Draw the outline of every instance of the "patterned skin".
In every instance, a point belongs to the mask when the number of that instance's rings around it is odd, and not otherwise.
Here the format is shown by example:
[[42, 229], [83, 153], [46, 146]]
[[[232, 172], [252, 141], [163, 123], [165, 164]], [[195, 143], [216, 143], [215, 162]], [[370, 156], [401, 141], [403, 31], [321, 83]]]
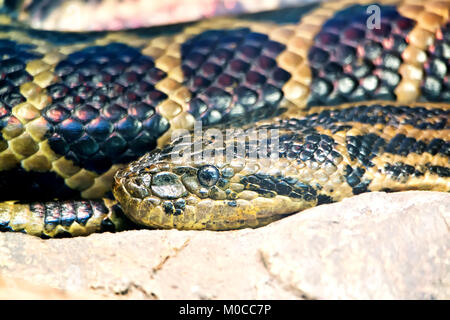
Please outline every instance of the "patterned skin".
[[[450, 188], [448, 109], [384, 105], [377, 104], [365, 105], [358, 104], [344, 109], [327, 109], [309, 114], [303, 117], [259, 123], [244, 132], [237, 131], [232, 134], [222, 131], [223, 141], [204, 135], [186, 135], [161, 150], [156, 150], [142, 157], [117, 173], [113, 193], [127, 214], [136, 222], [150, 227], [163, 228], [224, 230], [249, 227], [259, 227], [285, 216], [320, 204], [338, 201], [350, 196], [372, 191], [398, 191], [416, 189], [449, 192]], [[195, 144], [203, 145], [196, 159]], [[258, 133], [253, 136], [251, 130]], [[276, 129], [278, 134], [271, 133]]]
[[[113, 201], [101, 199], [111, 190], [116, 170], [128, 166], [116, 174], [114, 194], [128, 217], [136, 223], [152, 227], [219, 230], [259, 226], [306, 208], [368, 191], [416, 189], [450, 191], [448, 159], [450, 146], [448, 119], [450, 96], [449, 71], [450, 29], [448, 1], [431, 1], [424, 4], [401, 1], [377, 4], [381, 14], [379, 28], [367, 28], [367, 3], [340, 1], [290, 10], [289, 16], [280, 17], [277, 12], [252, 15], [234, 19], [213, 19], [198, 23], [116, 32], [70, 33], [34, 30], [4, 18], [0, 28], [0, 198], [0, 229], [44, 236], [83, 235], [106, 230], [117, 230], [128, 227], [120, 207]], [[281, 138], [276, 161], [254, 158], [247, 149], [238, 163], [206, 158], [201, 163], [185, 158], [182, 166], [170, 157], [173, 149], [192, 147], [181, 140], [166, 146], [176, 129], [192, 129], [196, 119], [206, 128], [248, 127], [280, 130]], [[225, 141], [224, 149], [237, 140], [236, 136]]]

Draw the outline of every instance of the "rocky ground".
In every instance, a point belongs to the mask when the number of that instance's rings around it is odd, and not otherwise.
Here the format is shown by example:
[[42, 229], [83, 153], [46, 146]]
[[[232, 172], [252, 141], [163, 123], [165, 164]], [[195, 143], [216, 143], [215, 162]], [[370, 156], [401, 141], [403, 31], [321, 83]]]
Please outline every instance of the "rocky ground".
[[431, 299], [450, 299], [450, 194], [433, 192], [410, 192], [390, 194], [382, 193], [363, 194], [334, 204], [319, 206], [258, 229], [223, 232], [213, 232], [142, 230], [114, 234], [106, 233], [71, 239], [42, 240], [22, 234], [0, 233], [0, 298], [129, 298], [162, 299]]

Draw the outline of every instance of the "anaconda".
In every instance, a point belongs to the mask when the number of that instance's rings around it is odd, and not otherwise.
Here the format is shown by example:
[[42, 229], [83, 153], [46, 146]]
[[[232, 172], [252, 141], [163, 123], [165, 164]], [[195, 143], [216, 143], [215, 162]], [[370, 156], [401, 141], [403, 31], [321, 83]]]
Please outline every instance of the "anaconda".
[[[95, 232], [129, 228], [126, 217], [142, 227], [224, 230], [259, 226], [310, 207], [369, 191], [432, 190], [450, 192], [450, 134], [448, 120], [450, 105], [450, 40], [449, 1], [405, 1], [364, 2], [336, 1], [291, 9], [231, 18], [216, 18], [195, 23], [113, 32], [77, 33], [34, 30], [5, 17], [0, 28], [0, 198], [0, 230], [19, 231], [43, 237], [85, 235]], [[170, 138], [177, 129], [192, 130], [196, 121], [209, 130], [199, 134], [187, 133], [172, 142]], [[114, 180], [113, 197], [103, 198], [111, 189]], [[223, 151], [232, 157], [215, 157]]]

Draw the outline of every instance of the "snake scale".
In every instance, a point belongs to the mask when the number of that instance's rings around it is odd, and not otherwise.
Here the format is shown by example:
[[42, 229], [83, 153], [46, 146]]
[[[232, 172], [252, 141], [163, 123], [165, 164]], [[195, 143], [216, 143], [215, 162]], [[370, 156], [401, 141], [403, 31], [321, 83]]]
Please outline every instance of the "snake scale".
[[[448, 119], [450, 107], [450, 0], [379, 1], [375, 3], [354, 0], [327, 2], [283, 10], [160, 27], [115, 31], [75, 33], [32, 29], [14, 20], [14, 14], [4, 5], [0, 22], [0, 211], [0, 230], [22, 232], [43, 237], [88, 235], [94, 232], [122, 230], [139, 226], [163, 228], [224, 230], [260, 226], [310, 207], [371, 191], [431, 190], [450, 192], [450, 135]], [[171, 139], [179, 129], [186, 130], [175, 139]], [[204, 131], [191, 131], [200, 123]]]

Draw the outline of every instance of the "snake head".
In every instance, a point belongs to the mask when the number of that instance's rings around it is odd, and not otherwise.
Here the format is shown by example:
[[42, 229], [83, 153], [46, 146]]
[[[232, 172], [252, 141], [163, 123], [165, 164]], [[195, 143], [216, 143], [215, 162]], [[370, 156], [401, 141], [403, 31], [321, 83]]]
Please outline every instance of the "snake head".
[[[247, 142], [243, 155], [239, 153], [234, 146], [231, 159], [227, 158], [227, 154], [218, 152], [227, 150], [231, 145], [236, 146], [238, 135], [229, 135], [221, 142], [221, 146], [214, 145], [215, 139], [200, 140], [193, 135], [189, 135], [189, 139], [179, 139], [163, 149], [154, 150], [117, 172], [113, 191], [116, 198], [121, 204], [124, 211], [135, 222], [152, 227], [165, 228], [225, 230], [247, 227], [259, 227], [282, 217], [315, 205], [318, 200], [317, 190], [295, 177], [299, 171], [297, 162], [287, 159], [253, 157]], [[265, 151], [266, 155], [270, 155], [273, 145], [269, 144]], [[192, 152], [198, 142], [202, 153]]]

